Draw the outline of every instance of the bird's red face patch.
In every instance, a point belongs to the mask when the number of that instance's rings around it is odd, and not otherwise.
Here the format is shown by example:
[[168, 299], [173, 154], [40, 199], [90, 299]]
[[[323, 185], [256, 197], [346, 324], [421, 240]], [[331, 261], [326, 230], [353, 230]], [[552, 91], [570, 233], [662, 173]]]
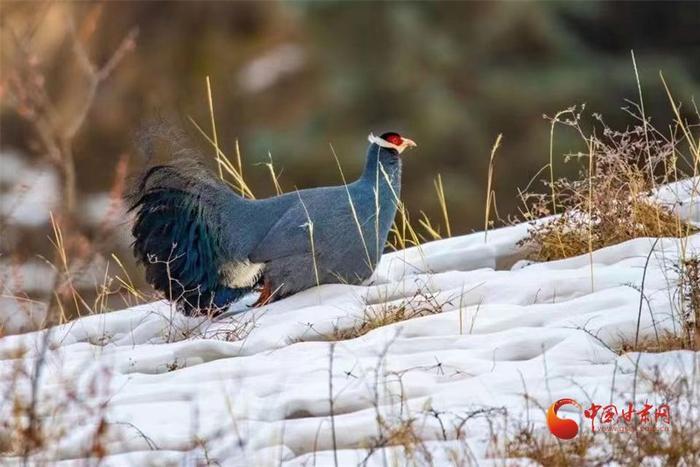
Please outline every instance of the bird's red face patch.
[[386, 133], [381, 136], [381, 138], [388, 142], [397, 146], [400, 146], [403, 142], [403, 138], [397, 133]]

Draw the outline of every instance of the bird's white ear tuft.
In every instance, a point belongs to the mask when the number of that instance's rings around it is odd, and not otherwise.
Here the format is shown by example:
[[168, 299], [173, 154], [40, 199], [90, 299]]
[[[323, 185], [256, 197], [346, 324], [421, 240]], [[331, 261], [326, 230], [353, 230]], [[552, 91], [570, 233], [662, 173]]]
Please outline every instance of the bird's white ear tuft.
[[371, 143], [377, 144], [378, 146], [386, 148], [390, 148], [395, 149], [400, 152], [400, 148], [398, 146], [391, 143], [385, 140], [370, 133], [368, 136], [368, 141]]

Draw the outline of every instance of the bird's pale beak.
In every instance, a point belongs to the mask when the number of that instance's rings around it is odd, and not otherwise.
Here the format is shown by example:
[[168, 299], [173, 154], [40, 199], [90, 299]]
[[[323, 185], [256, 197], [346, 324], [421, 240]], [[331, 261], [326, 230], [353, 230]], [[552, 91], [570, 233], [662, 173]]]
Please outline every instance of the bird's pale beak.
[[403, 145], [404, 149], [413, 148], [417, 147], [417, 145], [413, 140], [406, 138], [402, 138], [402, 147]]

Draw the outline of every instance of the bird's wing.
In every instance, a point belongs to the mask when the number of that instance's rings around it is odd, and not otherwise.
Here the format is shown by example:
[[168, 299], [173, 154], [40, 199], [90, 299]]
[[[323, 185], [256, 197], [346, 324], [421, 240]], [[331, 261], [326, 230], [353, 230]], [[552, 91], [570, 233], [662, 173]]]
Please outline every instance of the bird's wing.
[[310, 220], [304, 205], [300, 202], [292, 205], [273, 226], [263, 239], [253, 250], [249, 256], [250, 260], [257, 263], [270, 261], [288, 256], [311, 253], [311, 240], [314, 227], [309, 227], [315, 223]]
[[372, 232], [372, 227], [364, 227], [376, 217], [373, 210], [363, 209], [362, 200], [355, 199], [352, 206], [348, 199], [347, 188], [343, 186], [303, 190], [285, 195], [297, 198], [281, 216], [259, 243], [251, 251], [248, 258], [253, 262], [265, 262], [296, 255], [309, 255], [313, 252], [316, 258], [323, 257], [331, 250], [343, 250], [350, 246], [371, 242], [370, 235], [364, 241], [357, 230]]

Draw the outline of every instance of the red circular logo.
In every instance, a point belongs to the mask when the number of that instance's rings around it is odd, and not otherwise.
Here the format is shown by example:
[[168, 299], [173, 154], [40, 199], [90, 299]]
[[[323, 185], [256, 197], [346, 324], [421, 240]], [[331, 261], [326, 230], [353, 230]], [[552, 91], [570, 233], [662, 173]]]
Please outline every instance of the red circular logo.
[[556, 400], [548, 409], [546, 415], [547, 424], [552, 434], [558, 438], [566, 440], [572, 439], [577, 435], [579, 428], [578, 423], [573, 420], [560, 418], [557, 415], [559, 409], [565, 405], [573, 405], [580, 410], [582, 409], [581, 405], [575, 400], [568, 398]]

